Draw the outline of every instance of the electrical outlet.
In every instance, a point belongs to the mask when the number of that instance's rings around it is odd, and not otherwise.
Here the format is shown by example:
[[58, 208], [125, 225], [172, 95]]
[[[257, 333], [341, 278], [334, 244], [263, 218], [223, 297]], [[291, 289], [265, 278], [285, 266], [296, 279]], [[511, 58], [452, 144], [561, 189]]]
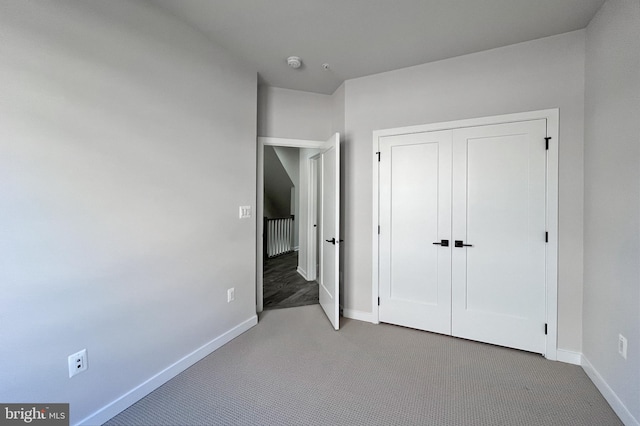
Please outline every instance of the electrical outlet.
[[83, 350], [69, 356], [68, 359], [69, 376], [70, 378], [88, 369], [88, 365], [87, 350], [83, 348]]
[[618, 345], [618, 351], [621, 356], [625, 359], [627, 359], [627, 340], [623, 335], [619, 334]]
[[235, 289], [233, 288], [229, 288], [227, 292], [227, 302], [229, 303], [235, 300]]

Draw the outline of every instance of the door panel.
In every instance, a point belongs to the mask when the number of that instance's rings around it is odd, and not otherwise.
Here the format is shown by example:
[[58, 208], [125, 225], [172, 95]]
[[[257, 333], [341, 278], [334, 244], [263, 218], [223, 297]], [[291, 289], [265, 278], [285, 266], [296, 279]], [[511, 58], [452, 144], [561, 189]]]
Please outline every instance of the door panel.
[[[427, 277], [437, 276], [437, 262], [429, 262], [437, 250], [424, 250], [424, 242], [437, 239], [438, 173], [438, 147], [436, 143], [414, 145], [397, 145], [391, 147], [392, 184], [395, 188], [391, 198], [391, 231], [393, 237], [391, 241], [391, 298], [395, 300], [404, 300], [432, 304], [437, 303], [438, 290], [436, 285], [429, 285]], [[421, 265], [421, 276], [416, 276], [415, 265]], [[409, 165], [416, 160], [422, 166], [418, 168]]]
[[546, 120], [523, 122], [453, 130], [454, 169], [453, 174], [453, 238], [473, 246], [452, 249], [452, 335], [540, 353], [544, 353], [545, 283], [545, 187], [546, 155], [544, 144], [546, 133]]
[[451, 221], [451, 131], [384, 137], [380, 143], [380, 302], [379, 317], [380, 321], [442, 333], [450, 333], [450, 292], [451, 248], [432, 244], [450, 238]]
[[339, 249], [340, 245], [339, 218], [340, 157], [339, 134], [335, 133], [326, 143], [322, 150], [320, 159], [321, 165], [321, 198], [322, 202], [321, 213], [321, 227], [322, 245], [320, 261], [319, 294], [320, 304], [334, 328], [339, 330]]

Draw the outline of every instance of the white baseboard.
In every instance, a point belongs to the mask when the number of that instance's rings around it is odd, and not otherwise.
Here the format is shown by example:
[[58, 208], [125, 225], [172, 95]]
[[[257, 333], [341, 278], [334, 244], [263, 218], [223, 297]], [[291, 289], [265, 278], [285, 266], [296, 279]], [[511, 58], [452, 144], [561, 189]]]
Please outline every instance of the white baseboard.
[[299, 246], [295, 246], [293, 249], [293, 251], [298, 252], [299, 250]]
[[557, 361], [558, 361], [575, 365], [582, 366], [582, 355], [580, 352], [568, 351], [570, 350], [557, 349]]
[[305, 270], [298, 266], [297, 269], [297, 273], [303, 277], [306, 281], [310, 281], [307, 276], [307, 274]]
[[640, 422], [635, 418], [624, 404], [606, 382], [604, 379], [583, 354], [582, 356], [582, 366], [585, 372], [601, 393], [610, 405], [614, 411], [626, 426], [640, 426]]
[[343, 309], [343, 317], [353, 319], [366, 322], [374, 323], [373, 318], [373, 314], [369, 312], [365, 312], [351, 309]]
[[118, 398], [79, 422], [76, 425], [101, 425], [159, 387], [203, 358], [257, 324], [257, 315], [254, 315], [233, 328], [212, 340], [184, 357]]

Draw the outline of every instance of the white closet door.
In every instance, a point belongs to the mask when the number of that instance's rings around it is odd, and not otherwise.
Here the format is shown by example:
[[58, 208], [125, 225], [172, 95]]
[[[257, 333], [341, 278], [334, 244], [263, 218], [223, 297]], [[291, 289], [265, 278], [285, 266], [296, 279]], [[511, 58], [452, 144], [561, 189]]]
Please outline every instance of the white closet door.
[[460, 129], [453, 130], [453, 238], [471, 246], [452, 247], [452, 334], [456, 336], [539, 353], [545, 353], [545, 189], [546, 153], [545, 148], [546, 120], [531, 121]]
[[450, 239], [451, 225], [451, 131], [440, 131], [381, 138], [379, 171], [380, 189], [380, 236], [379, 292], [380, 298], [379, 321], [441, 333], [451, 334], [451, 307], [450, 290], [451, 268], [451, 247], [432, 244]]

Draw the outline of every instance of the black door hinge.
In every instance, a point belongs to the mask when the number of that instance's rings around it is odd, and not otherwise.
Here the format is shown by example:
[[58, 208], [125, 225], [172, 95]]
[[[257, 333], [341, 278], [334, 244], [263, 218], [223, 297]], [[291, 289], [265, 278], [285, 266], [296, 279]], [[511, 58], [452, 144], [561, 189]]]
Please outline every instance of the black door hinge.
[[545, 232], [545, 242], [548, 243], [548, 232]]
[[550, 139], [553, 139], [550, 137], [545, 137], [545, 149], [548, 150], [549, 148], [549, 143]]
[[380, 306], [380, 297], [378, 297], [378, 306]]
[[378, 156], [378, 160], [380, 163], [381, 153], [381, 152], [376, 152], [376, 155]]
[[381, 230], [380, 225], [378, 225], [378, 234], [380, 234]]
[[544, 334], [547, 335], [548, 333], [548, 325], [549, 324], [545, 323], [544, 330]]

